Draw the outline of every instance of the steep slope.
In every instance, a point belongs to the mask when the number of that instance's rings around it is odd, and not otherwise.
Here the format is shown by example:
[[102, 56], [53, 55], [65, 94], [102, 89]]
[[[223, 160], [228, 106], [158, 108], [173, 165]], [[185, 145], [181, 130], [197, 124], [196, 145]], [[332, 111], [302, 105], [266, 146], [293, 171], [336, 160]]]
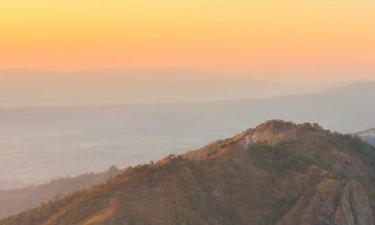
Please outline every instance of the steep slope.
[[350, 225], [374, 225], [375, 187], [375, 152], [372, 147], [349, 135], [342, 135], [324, 130], [317, 125], [305, 124], [296, 124], [280, 121], [269, 121], [254, 129], [250, 129], [229, 139], [216, 142], [181, 156], [171, 156], [156, 163], [128, 169], [125, 173], [104, 184], [91, 189], [73, 194], [63, 199], [3, 220], [0, 225], [84, 225], [102, 225], [106, 224], [121, 225], [151, 225], [155, 224], [172, 225], [243, 225], [247, 224], [268, 225]]
[[104, 173], [90, 173], [74, 177], [66, 178], [62, 178], [51, 181], [48, 183], [14, 190], [0, 191], [0, 219], [10, 215], [22, 212], [22, 211], [40, 206], [44, 202], [52, 201], [65, 196], [72, 192], [81, 190], [104, 182], [123, 172], [115, 167], [112, 167]]
[[367, 131], [360, 132], [355, 135], [357, 135], [364, 141], [368, 143], [373, 146], [375, 146], [375, 129], [371, 129], [369, 130], [365, 130]]

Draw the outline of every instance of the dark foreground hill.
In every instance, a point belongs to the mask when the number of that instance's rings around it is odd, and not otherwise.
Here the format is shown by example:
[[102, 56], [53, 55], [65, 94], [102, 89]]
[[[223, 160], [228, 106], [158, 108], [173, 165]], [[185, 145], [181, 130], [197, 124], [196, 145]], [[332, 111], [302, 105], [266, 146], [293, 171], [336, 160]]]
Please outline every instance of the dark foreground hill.
[[110, 169], [102, 173], [88, 173], [75, 177], [61, 178], [53, 180], [45, 184], [37, 185], [14, 190], [0, 191], [0, 218], [3, 218], [7, 216], [21, 212], [28, 209], [34, 208], [42, 204], [42, 203], [64, 197], [72, 192], [88, 188], [106, 181], [120, 174], [122, 171], [113, 166]]
[[91, 189], [75, 193], [63, 199], [3, 220], [0, 225], [152, 225], [156, 224], [169, 225], [319, 225], [374, 225], [375, 187], [375, 152], [372, 147], [349, 135], [341, 135], [324, 130], [317, 125], [305, 124], [298, 125], [280, 121], [270, 121], [252, 129], [248, 130], [230, 139], [215, 142], [199, 150], [175, 157], [171, 156], [157, 163], [131, 168], [124, 173], [104, 184]]

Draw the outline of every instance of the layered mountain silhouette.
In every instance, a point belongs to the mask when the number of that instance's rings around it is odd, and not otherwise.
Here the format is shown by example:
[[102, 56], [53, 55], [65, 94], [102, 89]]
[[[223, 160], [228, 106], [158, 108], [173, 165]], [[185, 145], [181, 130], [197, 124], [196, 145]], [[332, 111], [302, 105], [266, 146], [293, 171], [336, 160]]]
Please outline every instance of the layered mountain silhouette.
[[62, 198], [75, 191], [79, 191], [104, 182], [120, 174], [122, 171], [113, 166], [103, 173], [89, 173], [74, 177], [61, 178], [53, 180], [45, 184], [37, 185], [19, 189], [3, 191], [0, 191], [0, 218], [3, 218], [7, 216], [21, 212], [28, 209], [34, 208], [45, 202]]
[[352, 135], [343, 135], [325, 130], [316, 124], [296, 124], [288, 122], [272, 120], [228, 139], [215, 142], [195, 151], [178, 156], [170, 156], [158, 162], [132, 168], [103, 184], [84, 191], [77, 192], [66, 197], [0, 221], [1, 225], [128, 225], [243, 225], [247, 224], [268, 225], [375, 225], [374, 217], [375, 195], [375, 149]]
[[373, 146], [375, 146], [375, 129], [371, 129], [361, 132], [357, 133], [356, 135], [357, 135], [366, 142]]

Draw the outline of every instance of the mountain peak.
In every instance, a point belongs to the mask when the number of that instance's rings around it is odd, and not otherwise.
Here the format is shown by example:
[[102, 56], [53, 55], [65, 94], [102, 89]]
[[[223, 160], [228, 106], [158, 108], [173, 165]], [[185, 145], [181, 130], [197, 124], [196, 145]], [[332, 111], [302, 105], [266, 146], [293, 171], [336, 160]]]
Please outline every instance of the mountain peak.
[[291, 130], [299, 128], [298, 127], [298, 125], [291, 122], [280, 120], [270, 120], [266, 122], [259, 125], [254, 129], [247, 130], [249, 134], [250, 133], [253, 135], [257, 135], [263, 136], [265, 135], [270, 137], [268, 138], [271, 138], [276, 135], [278, 135], [282, 133], [287, 132]]
[[254, 128], [251, 128], [231, 138], [214, 142], [207, 145], [202, 148], [186, 153], [185, 157], [192, 159], [199, 160], [213, 158], [217, 157], [229, 152], [234, 148], [230, 147], [235, 145], [237, 150], [245, 150], [252, 146], [256, 144], [263, 143], [278, 143], [287, 140], [295, 139], [298, 135], [300, 137], [309, 132], [314, 132], [316, 133], [323, 132], [323, 129], [317, 124], [304, 123], [300, 124], [296, 124], [292, 122], [281, 120], [270, 120], [266, 122], [261, 124]]
[[320, 125], [316, 124], [304, 123], [300, 124], [296, 124], [292, 122], [280, 120], [271, 120], [257, 126], [256, 128], [248, 130], [241, 135], [245, 139], [248, 144], [250, 143], [269, 142], [273, 141], [277, 139], [277, 137], [281, 137], [288, 138], [290, 133], [300, 131], [298, 132], [307, 131], [321, 131]]
[[275, 134], [279, 134], [288, 131], [295, 129], [299, 129], [318, 130], [322, 130], [322, 129], [319, 124], [306, 122], [298, 124], [288, 121], [281, 120], [277, 119], [273, 119], [275, 120], [270, 120], [257, 126], [254, 130], [258, 132], [260, 131], [264, 131], [266, 130]]
[[292, 128], [296, 128], [298, 126], [292, 122], [276, 119], [275, 119], [273, 120], [266, 121], [266, 122], [259, 125], [254, 129], [258, 130], [262, 130], [266, 129], [268, 130], [270, 129], [277, 132], [287, 130]]

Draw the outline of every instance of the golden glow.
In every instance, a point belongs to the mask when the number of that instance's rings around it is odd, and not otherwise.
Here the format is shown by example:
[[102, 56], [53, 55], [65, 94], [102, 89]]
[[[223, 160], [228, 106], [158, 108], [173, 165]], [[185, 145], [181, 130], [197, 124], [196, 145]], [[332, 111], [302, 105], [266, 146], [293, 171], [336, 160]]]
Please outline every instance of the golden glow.
[[204, 69], [221, 68], [225, 69], [279, 67], [300, 67], [320, 65], [336, 66], [345, 65], [372, 67], [375, 63], [375, 1], [371, 0], [354, 1], [350, 0], [191, 0], [32, 0], [3, 0], [0, 4], [0, 67], [20, 67], [65, 69], [86, 68], [161, 68], [185, 67]]

